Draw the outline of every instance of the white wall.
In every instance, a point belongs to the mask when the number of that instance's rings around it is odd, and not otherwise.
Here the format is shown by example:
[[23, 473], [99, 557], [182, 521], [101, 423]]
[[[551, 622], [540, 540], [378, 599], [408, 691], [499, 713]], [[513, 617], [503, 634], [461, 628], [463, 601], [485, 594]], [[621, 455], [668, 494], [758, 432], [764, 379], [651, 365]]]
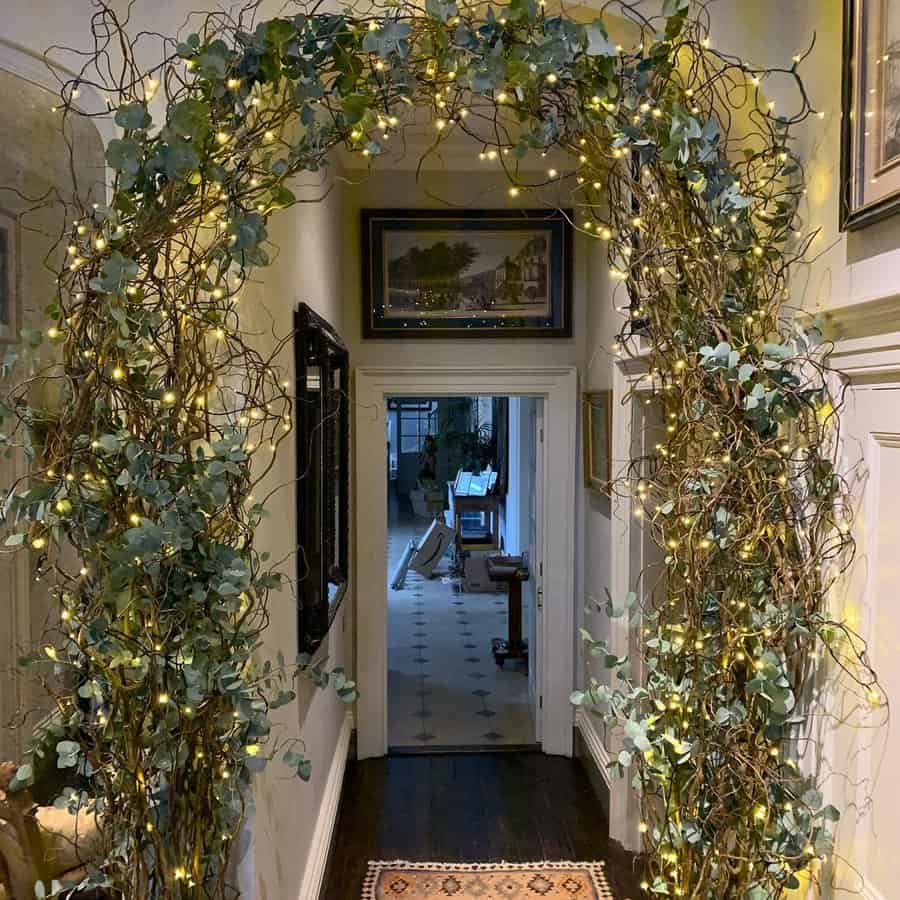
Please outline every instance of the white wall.
[[[837, 0], [825, 0], [802, 12], [801, 30], [817, 32], [817, 45], [804, 71], [815, 101], [828, 113], [804, 131], [802, 148], [809, 165], [808, 220], [823, 229], [812, 248], [819, 256], [794, 291], [808, 309], [830, 311], [839, 340], [836, 365], [850, 372], [852, 383], [843, 418], [844, 460], [859, 507], [854, 532], [859, 544], [854, 570], [831, 599], [835, 615], [852, 623], [869, 643], [870, 662], [879, 674], [886, 697], [895, 703], [900, 695], [900, 630], [895, 600], [900, 590], [900, 569], [896, 566], [897, 496], [900, 477], [900, 361], [896, 331], [900, 333], [900, 305], [893, 299], [900, 291], [900, 217], [896, 216], [861, 231], [840, 235], [837, 230], [838, 215], [840, 116], [839, 112], [842, 4]], [[844, 680], [830, 702], [840, 701], [841, 718], [823, 728], [827, 742], [824, 769], [834, 771], [828, 785], [838, 806], [845, 810], [839, 833], [839, 851], [832, 878], [840, 890], [861, 890], [868, 900], [887, 900], [896, 895], [894, 862], [886, 848], [900, 845], [900, 820], [895, 807], [900, 788], [900, 735], [895, 727], [884, 727], [885, 710], [868, 710], [864, 692], [852, 692]]]
[[508, 491], [504, 512], [504, 529], [503, 533], [506, 552], [511, 555], [519, 555], [527, 551], [532, 540], [530, 525], [535, 486], [535, 452], [534, 411], [535, 397], [512, 397], [509, 401], [508, 440]]
[[[488, 167], [474, 171], [424, 171], [417, 182], [414, 171], [376, 171], [372, 174], [347, 172], [352, 182], [345, 190], [344, 226], [345, 292], [345, 338], [349, 341], [352, 365], [479, 365], [576, 365], [582, 389], [596, 389], [611, 386], [611, 355], [609, 350], [618, 327], [614, 305], [608, 289], [606, 244], [579, 233], [575, 235], [573, 275], [573, 338], [567, 339], [521, 340], [361, 340], [360, 210], [364, 208], [406, 207], [521, 208], [542, 204], [572, 205], [564, 189], [555, 194], [548, 191], [536, 198], [524, 196], [511, 200], [506, 193], [508, 185], [500, 169]], [[608, 582], [609, 556], [609, 503], [585, 494], [579, 458], [570, 462], [578, 471], [575, 517], [576, 535], [575, 605], [577, 622], [588, 592], [601, 595]], [[472, 147], [473, 158], [480, 148]]]
[[[510, 339], [392, 340], [362, 340], [360, 232], [360, 210], [364, 208], [448, 208], [525, 208], [539, 204], [524, 195], [512, 200], [506, 193], [508, 183], [501, 171], [425, 171], [417, 183], [414, 172], [401, 170], [381, 171], [377, 169], [371, 175], [355, 171], [347, 173], [349, 182], [345, 189], [343, 261], [345, 277], [344, 336], [350, 347], [352, 366], [408, 365], [528, 365], [573, 365], [583, 368], [586, 345], [584, 325], [588, 300], [586, 265], [590, 249], [597, 243], [576, 235], [574, 250], [573, 307], [573, 337], [529, 340]], [[544, 195], [545, 201], [568, 205], [572, 202], [563, 193], [552, 195]], [[473, 147], [474, 155], [481, 148]]]
[[527, 488], [524, 482], [527, 475], [523, 467], [520, 425], [522, 416], [521, 397], [509, 399], [508, 424], [508, 452], [507, 495], [503, 512], [502, 533], [506, 552], [512, 555], [520, 554], [521, 538], [525, 533], [522, 529], [521, 517]]
[[[580, 493], [579, 521], [583, 523], [580, 536], [584, 564], [582, 573], [583, 581], [578, 603], [581, 616], [579, 624], [584, 627], [598, 640], [608, 640], [610, 636], [609, 620], [605, 613], [597, 613], [596, 605], [605, 603], [606, 591], [611, 589], [611, 504], [609, 496], [583, 487]], [[623, 318], [617, 307], [627, 306], [628, 298], [620, 283], [611, 283], [605, 245], [598, 245], [596, 251], [591, 253], [588, 262], [588, 280], [591, 296], [586, 315], [587, 349], [584, 385], [584, 391], [610, 390], [613, 386], [613, 366], [615, 357], [611, 348]], [[579, 681], [584, 684], [591, 676], [602, 681], [609, 676], [608, 671], [579, 651]], [[617, 476], [626, 464], [626, 459], [612, 458], [610, 471]], [[578, 459], [579, 482], [584, 485], [584, 459]], [[612, 415], [620, 415], [622, 410], [614, 409]]]
[[[314, 770], [308, 784], [290, 777], [276, 761], [261, 776], [256, 793], [256, 811], [251, 828], [255, 892], [246, 891], [245, 896], [261, 900], [291, 900], [298, 897], [330, 768], [347, 708], [331, 689], [316, 690], [302, 682], [297, 701], [273, 713], [280, 737], [301, 736]], [[300, 300], [307, 303], [333, 324], [339, 332], [343, 329], [342, 277], [341, 192], [334, 189], [319, 203], [301, 204], [271, 219], [270, 236], [280, 253], [271, 268], [257, 272], [259, 284], [242, 296], [243, 328], [259, 333], [262, 343], [271, 345], [275, 335], [288, 335], [292, 328], [292, 310]], [[269, 516], [259, 528], [256, 545], [269, 551], [273, 559], [287, 558], [282, 569], [292, 581], [295, 576], [296, 527], [293, 484], [295, 460], [292, 442], [284, 442], [277, 464], [266, 483], [271, 486], [284, 485], [267, 505]], [[265, 654], [272, 657], [280, 650], [289, 661], [296, 656], [296, 607], [292, 594], [286, 590], [270, 598], [271, 621], [265, 636]], [[328, 657], [328, 666], [343, 665], [352, 670], [351, 632], [353, 589], [352, 582], [319, 655]], [[323, 196], [328, 185], [312, 180], [297, 195], [308, 199]], [[287, 346], [281, 358], [285, 373], [293, 373], [292, 348]]]

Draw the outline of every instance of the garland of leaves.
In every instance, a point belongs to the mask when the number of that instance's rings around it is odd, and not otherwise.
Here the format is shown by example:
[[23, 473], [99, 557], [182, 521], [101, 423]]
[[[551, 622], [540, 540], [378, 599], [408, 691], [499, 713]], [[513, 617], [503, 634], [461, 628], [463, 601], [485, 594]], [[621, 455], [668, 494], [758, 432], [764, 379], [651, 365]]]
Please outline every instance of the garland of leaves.
[[[12, 437], [27, 430], [37, 449], [30, 481], [9, 491], [4, 518], [17, 529], [8, 542], [27, 544], [59, 604], [63, 632], [43, 653], [60, 678], [46, 678], [61, 713], [60, 765], [78, 767], [85, 785], [62, 798], [71, 809], [97, 811], [104, 848], [86, 880], [131, 898], [225, 897], [228, 853], [243, 819], [251, 778], [277, 753], [303, 777], [310, 765], [295, 746], [280, 747], [270, 733], [269, 708], [293, 698], [285, 665], [256, 664], [269, 590], [282, 584], [253, 542], [263, 509], [248, 498], [291, 428], [291, 387], [241, 335], [238, 298], [252, 268], [268, 264], [266, 219], [296, 201], [288, 180], [299, 172], [320, 170], [336, 146], [376, 158], [421, 108], [429, 111], [437, 145], [455, 130], [472, 135], [486, 163], [499, 166], [513, 196], [550, 184], [570, 184], [577, 227], [608, 244], [612, 276], [628, 289], [631, 313], [616, 350], [645, 357], [650, 372], [640, 391], [665, 417], [666, 433], [651, 460], [636, 460], [616, 489], [629, 494], [665, 556], [656, 586], [644, 572], [644, 600], [611, 601], [610, 614], [640, 613], [640, 657], [628, 661], [586, 636], [592, 654], [618, 673], [611, 685], [595, 681], [573, 697], [624, 727], [617, 767], [631, 767], [641, 796], [648, 893], [708, 900], [777, 898], [832, 850], [831, 825], [838, 815], [798, 767], [803, 693], [819, 646], [850, 676], [865, 702], [883, 705], [860, 638], [828, 614], [825, 596], [853, 552], [845, 487], [833, 465], [838, 425], [822, 346], [784, 319], [790, 270], [807, 249], [797, 214], [804, 183], [789, 131], [812, 113], [794, 64], [783, 70], [761, 71], [711, 48], [705, 8], [689, 15], [688, 0], [664, 0], [662, 18], [648, 19], [629, 3], [610, 4], [631, 30], [628, 49], [613, 44], [601, 18], [586, 26], [526, 0], [486, 9], [428, 0], [426, 12], [405, 1], [367, 15], [307, 12], [251, 26], [255, 2], [237, 20], [216, 13], [148, 73], [135, 62], [135, 45], [111, 9], [101, 6], [93, 21], [96, 45], [79, 77], [63, 86], [61, 114], [73, 116], [75, 91], [88, 84], [108, 96], [122, 134], [108, 143], [105, 156], [115, 175], [108, 205], [83, 208], [73, 224], [46, 335], [58, 359], [37, 378], [54, 396], [38, 405], [34, 378], [12, 392], [7, 411]], [[778, 116], [761, 92], [765, 78], [792, 79], [801, 102], [795, 116]], [[523, 175], [521, 162], [536, 153], [563, 160], [539, 179]], [[354, 687], [338, 672], [338, 688], [351, 699]]]

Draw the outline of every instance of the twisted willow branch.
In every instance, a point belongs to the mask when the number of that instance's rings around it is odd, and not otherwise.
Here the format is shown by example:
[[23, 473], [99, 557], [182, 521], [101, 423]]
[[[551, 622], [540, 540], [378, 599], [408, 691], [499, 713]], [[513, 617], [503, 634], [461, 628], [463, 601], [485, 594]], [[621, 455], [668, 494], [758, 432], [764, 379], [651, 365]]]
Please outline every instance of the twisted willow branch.
[[[619, 672], [613, 688], [595, 681], [574, 697], [625, 727], [617, 765], [632, 767], [643, 807], [648, 891], [657, 895], [758, 900], [778, 897], [831, 849], [830, 825], [838, 816], [798, 767], [802, 699], [817, 646], [822, 644], [859, 685], [863, 701], [882, 704], [860, 640], [826, 612], [825, 595], [852, 553], [845, 488], [835, 469], [836, 413], [827, 383], [826, 352], [784, 319], [789, 272], [805, 251], [798, 214], [803, 172], [791, 149], [790, 129], [812, 113], [796, 68], [762, 72], [710, 48], [704, 8], [689, 16], [687, 0], [665, 0], [662, 18], [646, 19], [627, 3], [613, 5], [629, 50], [613, 44], [601, 18], [586, 26], [522, 0], [493, 10], [429, 0], [425, 13], [411, 2], [345, 15], [306, 11], [252, 26], [253, 2], [237, 20], [216, 13], [148, 73], [135, 62], [135, 45], [111, 10], [102, 6], [93, 21], [96, 46], [79, 77], [62, 88], [62, 115], [73, 115], [73, 93], [88, 84], [108, 95], [122, 134], [107, 145], [106, 158], [115, 175], [108, 206], [83, 208], [74, 223], [47, 334], [58, 359], [42, 376], [54, 395], [38, 405], [33, 381], [13, 391], [8, 407], [13, 436], [30, 432], [37, 450], [30, 484], [12, 488], [5, 509], [7, 522], [21, 523], [10, 542], [29, 544], [61, 607], [62, 634], [44, 653], [66, 678], [48, 679], [62, 716], [53, 738], [61, 767], [78, 766], [84, 785], [63, 798], [73, 808], [96, 810], [104, 841], [89, 879], [128, 897], [224, 897], [229, 848], [242, 819], [251, 777], [278, 751], [267, 716], [270, 705], [293, 697], [278, 686], [286, 670], [252, 661], [266, 622], [266, 593], [280, 582], [253, 543], [261, 509], [248, 498], [291, 426], [291, 393], [271, 358], [259, 354], [241, 332], [238, 297], [252, 267], [266, 265], [267, 217], [297, 201], [286, 184], [295, 173], [321, 169], [336, 146], [376, 158], [421, 108], [429, 112], [437, 147], [452, 132], [467, 132], [501, 168], [515, 196], [551, 183], [570, 187], [579, 228], [609, 245], [611, 273], [629, 291], [631, 316], [616, 347], [646, 357], [650, 373], [638, 393], [663, 414], [667, 430], [651, 460], [635, 460], [616, 490], [631, 492], [665, 556], [656, 581], [644, 572], [644, 599], [610, 603], [612, 615], [639, 610], [643, 651], [630, 662], [590, 639], [590, 651]], [[760, 92], [763, 78], [789, 78], [800, 100], [794, 117], [778, 116]], [[537, 179], [522, 164], [536, 153], [561, 161]], [[304, 776], [310, 764], [290, 745], [283, 757]]]

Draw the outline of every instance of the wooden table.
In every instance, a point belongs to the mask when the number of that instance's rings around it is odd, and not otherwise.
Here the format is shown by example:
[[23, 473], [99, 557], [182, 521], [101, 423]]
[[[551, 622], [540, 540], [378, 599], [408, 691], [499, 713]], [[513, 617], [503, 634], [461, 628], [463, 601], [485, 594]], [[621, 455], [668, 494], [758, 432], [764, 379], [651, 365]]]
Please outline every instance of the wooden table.
[[[499, 549], [499, 529], [500, 513], [504, 499], [501, 495], [489, 494], [485, 496], [461, 495], [455, 493], [453, 482], [448, 482], [449, 509], [452, 519], [452, 526], [456, 531], [456, 536], [458, 550], [491, 550]], [[463, 541], [460, 515], [465, 512], [477, 512], [486, 514], [489, 524], [490, 540], [481, 542], [473, 541]]]

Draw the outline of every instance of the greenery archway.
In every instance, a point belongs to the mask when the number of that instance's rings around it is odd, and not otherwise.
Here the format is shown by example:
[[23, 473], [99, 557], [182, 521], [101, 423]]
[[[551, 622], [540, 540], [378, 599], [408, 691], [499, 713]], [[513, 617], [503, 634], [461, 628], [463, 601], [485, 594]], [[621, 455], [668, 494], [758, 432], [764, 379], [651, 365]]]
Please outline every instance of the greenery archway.
[[[808, 246], [798, 217], [803, 170], [792, 149], [791, 129], [812, 113], [794, 62], [783, 70], [759, 71], [710, 47], [705, 8], [664, 0], [661, 17], [646, 18], [630, 3], [614, 5], [631, 26], [628, 47], [613, 43], [602, 18], [585, 25], [526, 0], [494, 8], [427, 0], [425, 10], [404, 1], [366, 14], [307, 11], [249, 26], [256, 3], [235, 20], [217, 13], [148, 72], [113, 12], [103, 6], [93, 19], [96, 45], [79, 77], [63, 87], [60, 114], [75, 115], [75, 92], [89, 84], [107, 95], [121, 134], [106, 145], [114, 177], [108, 205], [80, 208], [71, 225], [44, 339], [54, 360], [12, 392], [6, 411], [10, 442], [27, 433], [35, 449], [31, 481], [12, 488], [4, 509], [13, 544], [27, 545], [60, 606], [61, 632], [32, 661], [67, 677], [47, 680], [60, 712], [48, 749], [83, 778], [60, 802], [98, 816], [104, 846], [87, 880], [133, 898], [226, 897], [228, 855], [244, 817], [253, 776], [275, 755], [306, 778], [310, 764], [295, 745], [274, 741], [267, 712], [292, 698], [292, 666], [257, 661], [270, 590], [283, 584], [253, 539], [264, 508], [248, 498], [292, 425], [290, 383], [242, 334], [237, 298], [252, 269], [268, 264], [266, 220], [295, 201], [287, 182], [298, 173], [321, 169], [336, 146], [376, 159], [417, 108], [429, 112], [437, 143], [454, 130], [470, 133], [518, 196], [547, 182], [570, 185], [578, 228], [596, 238], [630, 306], [615, 352], [646, 356], [650, 395], [667, 422], [649, 477], [638, 459], [616, 487], [634, 494], [647, 529], [666, 554], [663, 599], [637, 606], [633, 597], [611, 599], [610, 615], [634, 615], [641, 631], [640, 659], [622, 659], [586, 635], [589, 651], [616, 674], [572, 697], [622, 727], [624, 746], [615, 765], [631, 771], [642, 801], [647, 890], [651, 895], [758, 900], [780, 897], [832, 850], [831, 825], [838, 816], [798, 764], [804, 697], [820, 646], [848, 673], [863, 703], [882, 704], [860, 640], [826, 610], [826, 593], [853, 553], [845, 488], [834, 466], [837, 402], [830, 392], [824, 347], [784, 316], [791, 269]], [[797, 113], [781, 116], [759, 91], [776, 74], [796, 85]], [[538, 180], [523, 174], [533, 153], [560, 160]], [[300, 671], [324, 685], [329, 674], [299, 658]], [[340, 671], [332, 676], [348, 700], [355, 690]], [[14, 786], [26, 787], [33, 772], [25, 765]]]

